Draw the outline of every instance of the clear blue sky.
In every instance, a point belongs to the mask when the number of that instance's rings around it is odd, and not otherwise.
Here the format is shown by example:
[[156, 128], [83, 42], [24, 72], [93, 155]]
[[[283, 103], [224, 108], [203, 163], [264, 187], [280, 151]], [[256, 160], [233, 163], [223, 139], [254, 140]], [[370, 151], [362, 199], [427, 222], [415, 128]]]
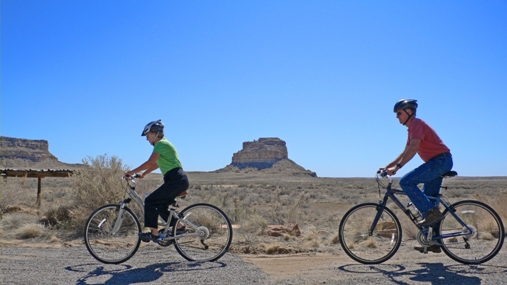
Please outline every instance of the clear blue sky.
[[[176, 145], [186, 171], [211, 171], [227, 166], [244, 141], [252, 141], [261, 137], [279, 137], [287, 142], [290, 159], [323, 177], [373, 177], [377, 168], [390, 162], [403, 150], [407, 134], [406, 127], [399, 124], [391, 108], [400, 98], [415, 98], [419, 103], [418, 116], [433, 126], [453, 153], [455, 168], [463, 176], [507, 176], [507, 1], [172, 1], [12, 1], [1, 1], [1, 136], [48, 140], [51, 152], [63, 162], [78, 163], [85, 157], [106, 154], [119, 156], [128, 166], [136, 167], [149, 157], [152, 147], [139, 135], [147, 122], [161, 118], [166, 126], [166, 137]], [[399, 176], [422, 163], [418, 156], [400, 171]]]

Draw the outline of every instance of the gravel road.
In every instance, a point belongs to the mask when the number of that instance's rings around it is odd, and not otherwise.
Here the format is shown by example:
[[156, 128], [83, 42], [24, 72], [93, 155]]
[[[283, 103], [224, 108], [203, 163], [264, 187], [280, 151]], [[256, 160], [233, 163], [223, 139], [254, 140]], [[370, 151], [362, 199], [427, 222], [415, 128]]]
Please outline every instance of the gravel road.
[[[254, 284], [338, 284], [342, 285], [355, 284], [507, 284], [507, 253], [504, 248], [498, 256], [484, 265], [472, 266], [459, 264], [443, 255], [417, 255], [417, 259], [410, 259], [410, 251], [404, 257], [399, 254], [385, 264], [370, 266], [357, 264], [346, 257], [332, 258], [324, 264], [306, 270], [299, 270], [298, 274], [269, 275], [259, 267], [252, 263], [245, 261], [240, 257], [228, 253], [216, 263], [203, 263], [187, 262], [177, 254], [173, 248], [158, 249], [154, 246], [144, 246], [132, 259], [121, 265], [105, 265], [92, 258], [84, 246], [57, 248], [35, 248], [4, 246], [0, 250], [1, 284], [74, 284], [78, 285], [93, 284], [239, 284], [243, 285]], [[303, 264], [312, 263], [312, 256], [301, 258]]]

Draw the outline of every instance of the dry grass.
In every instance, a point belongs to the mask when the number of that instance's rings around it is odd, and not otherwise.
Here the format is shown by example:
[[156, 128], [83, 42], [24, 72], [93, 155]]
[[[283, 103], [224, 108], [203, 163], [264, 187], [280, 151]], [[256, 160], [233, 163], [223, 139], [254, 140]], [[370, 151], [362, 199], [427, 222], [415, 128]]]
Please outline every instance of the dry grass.
[[[216, 205], [226, 212], [232, 223], [241, 226], [234, 230], [234, 240], [231, 248], [232, 252], [278, 254], [290, 252], [335, 252], [341, 250], [338, 239], [338, 225], [344, 213], [354, 205], [365, 202], [377, 202], [379, 198], [375, 180], [368, 178], [318, 178], [251, 171], [243, 173], [188, 173], [191, 184], [187, 198], [181, 204], [181, 208], [197, 202], [206, 202]], [[0, 234], [3, 239], [32, 238], [51, 243], [62, 243], [70, 239], [81, 239], [82, 230], [84, 223], [92, 211], [101, 205], [120, 201], [123, 197], [123, 186], [121, 177], [125, 168], [119, 159], [105, 156], [85, 160], [86, 167], [79, 171], [71, 178], [47, 178], [43, 180], [42, 201], [40, 208], [35, 205], [37, 179], [13, 178], [1, 182], [0, 203], [1, 223]], [[505, 224], [507, 220], [507, 209], [503, 205], [507, 204], [507, 177], [493, 178], [458, 178], [446, 180], [449, 190], [442, 191], [450, 202], [466, 199], [479, 199], [489, 204], [499, 212]], [[291, 223], [297, 223], [303, 234], [298, 237], [287, 234], [277, 237], [262, 235], [267, 226], [277, 224], [286, 225]], [[417, 231], [405, 216], [391, 202], [389, 206], [402, 222], [405, 240], [416, 239]], [[162, 175], [153, 174], [140, 181], [137, 188], [139, 193], [150, 192], [162, 183]], [[365, 240], [354, 246], [375, 247], [375, 240]], [[481, 234], [481, 238], [488, 239], [487, 234]]]
[[42, 225], [38, 224], [24, 224], [18, 229], [17, 230], [16, 234], [16, 238], [21, 239], [26, 239], [35, 238], [41, 235], [45, 230], [45, 229]]
[[127, 169], [119, 158], [114, 156], [110, 157], [106, 155], [102, 155], [95, 158], [88, 157], [82, 161], [86, 167], [76, 170], [71, 179], [71, 186], [76, 194], [74, 203], [70, 211], [70, 215], [72, 219], [72, 227], [77, 230], [82, 229], [88, 217], [94, 210], [102, 205], [112, 203], [118, 203], [124, 195], [124, 185], [121, 178]]

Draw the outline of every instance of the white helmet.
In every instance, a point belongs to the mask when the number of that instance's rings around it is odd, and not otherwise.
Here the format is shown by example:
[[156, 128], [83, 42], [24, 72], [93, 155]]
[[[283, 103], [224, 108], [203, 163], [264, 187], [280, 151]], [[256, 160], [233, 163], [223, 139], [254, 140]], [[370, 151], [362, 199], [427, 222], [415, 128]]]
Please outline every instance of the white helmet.
[[152, 132], [156, 132], [158, 133], [163, 131], [164, 127], [164, 125], [161, 120], [157, 120], [159, 121], [153, 121], [147, 124], [144, 129], [141, 135], [141, 136], [145, 136], [149, 133]]

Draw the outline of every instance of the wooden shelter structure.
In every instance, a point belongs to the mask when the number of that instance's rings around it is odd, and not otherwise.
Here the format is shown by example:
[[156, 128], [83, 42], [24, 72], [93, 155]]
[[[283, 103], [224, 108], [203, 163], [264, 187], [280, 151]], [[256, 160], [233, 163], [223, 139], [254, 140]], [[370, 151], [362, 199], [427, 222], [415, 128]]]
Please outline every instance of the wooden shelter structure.
[[42, 169], [0, 169], [0, 174], [5, 180], [8, 177], [21, 177], [36, 178], [38, 179], [37, 200], [37, 205], [40, 205], [40, 197], [42, 185], [42, 178], [49, 177], [69, 177], [73, 172], [73, 170], [64, 170]]

